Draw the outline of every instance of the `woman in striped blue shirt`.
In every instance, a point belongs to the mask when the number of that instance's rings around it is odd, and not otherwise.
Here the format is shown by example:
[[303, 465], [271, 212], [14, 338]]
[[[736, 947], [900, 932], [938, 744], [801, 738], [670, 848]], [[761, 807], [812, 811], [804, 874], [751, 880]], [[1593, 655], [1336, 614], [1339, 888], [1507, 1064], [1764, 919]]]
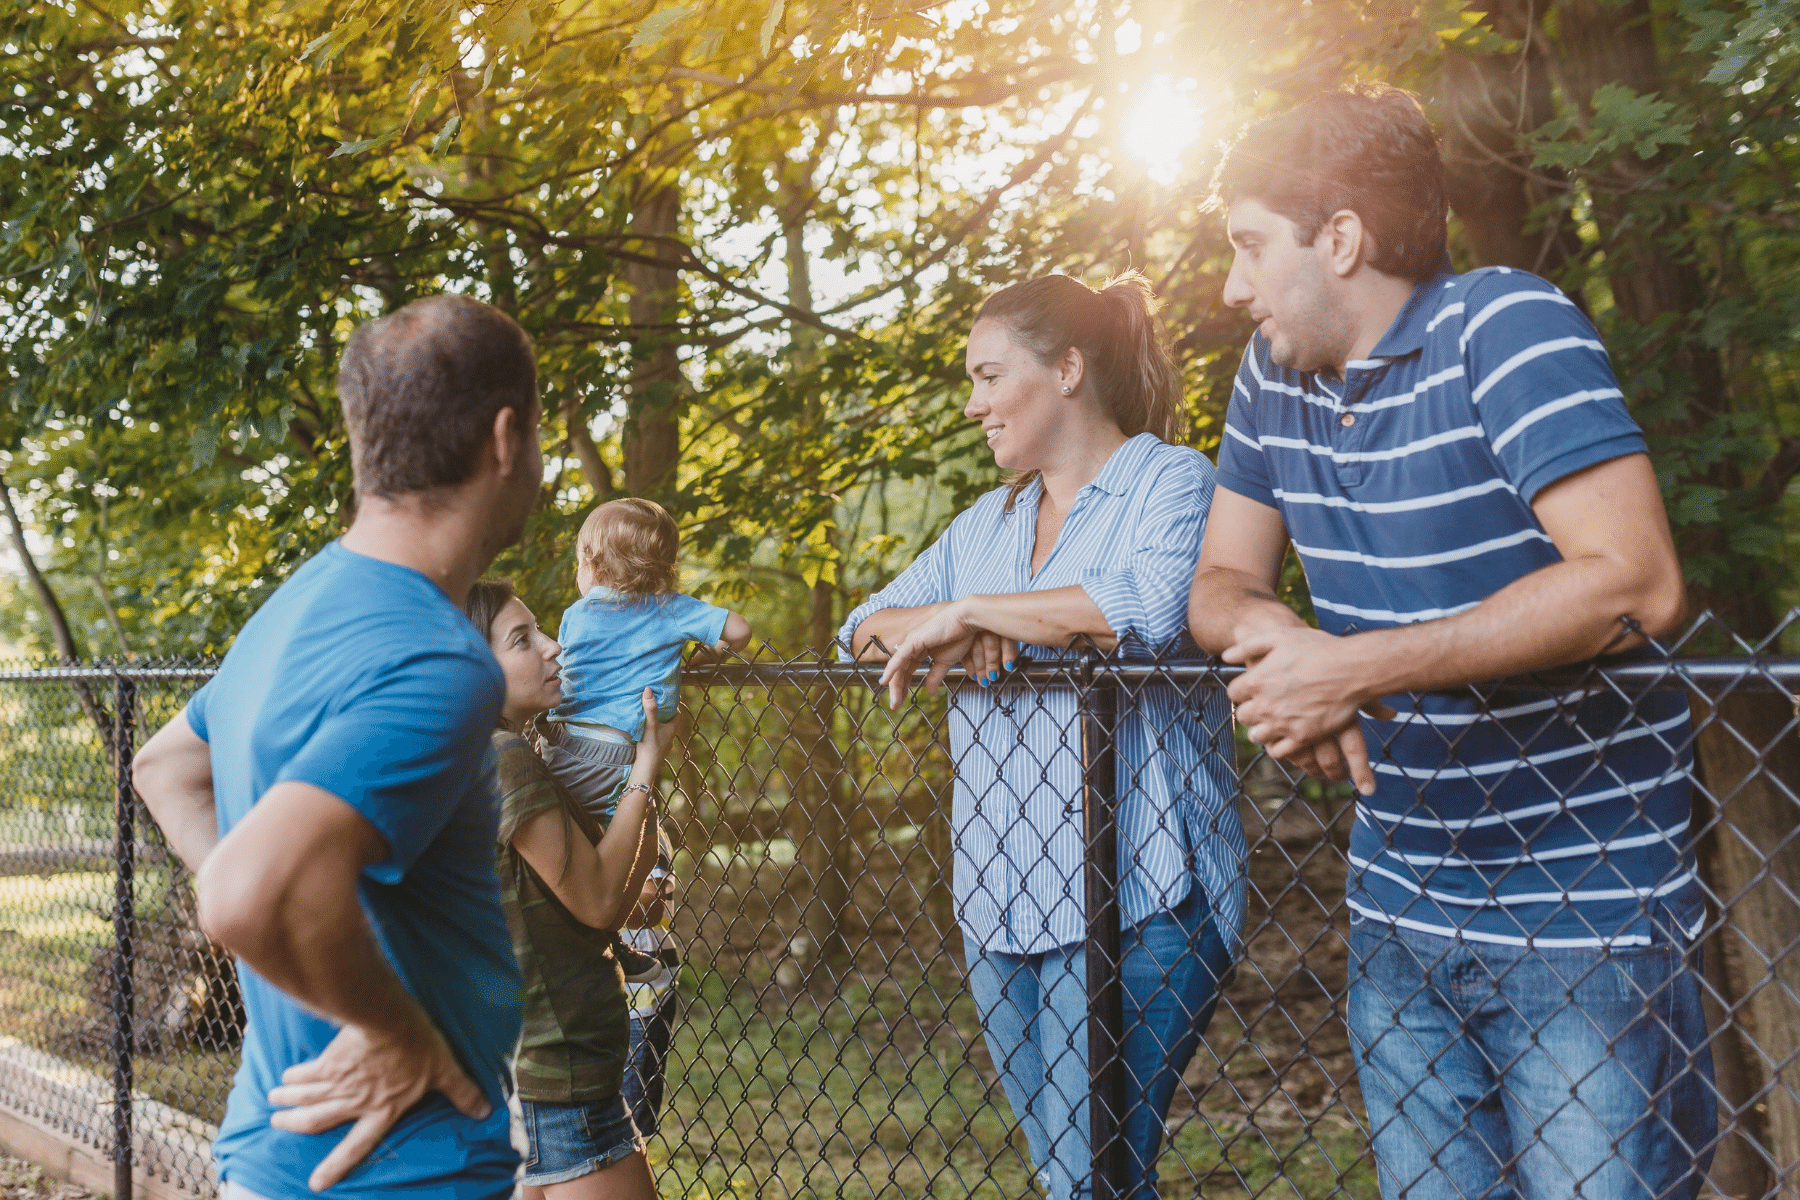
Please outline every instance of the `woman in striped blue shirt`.
[[[1067, 654], [1072, 638], [1134, 655], [1175, 652], [1214, 484], [1212, 466], [1199, 452], [1172, 444], [1180, 420], [1180, 376], [1164, 344], [1148, 282], [1134, 273], [1096, 291], [1062, 274], [1013, 285], [986, 301], [969, 336], [966, 365], [974, 386], [965, 414], [980, 423], [999, 466], [1019, 474], [957, 517], [943, 536], [893, 582], [848, 616], [840, 636], [860, 658], [892, 652], [884, 679], [897, 706], [918, 663], [930, 656], [929, 691], [959, 662], [971, 678], [953, 693], [949, 730], [956, 762], [954, 891], [971, 981], [990, 1050], [1049, 1197], [1061, 1200], [1090, 1192], [1079, 717], [1074, 688], [1036, 685], [1006, 676], [1022, 649], [1038, 662]], [[1209, 1019], [1238, 939], [1244, 904], [1244, 838], [1237, 814], [1231, 713], [1217, 688], [1189, 699], [1166, 684], [1121, 695], [1117, 742], [1118, 843], [1124, 955], [1127, 1196], [1154, 1197], [1154, 1166], [1172, 1093]]]

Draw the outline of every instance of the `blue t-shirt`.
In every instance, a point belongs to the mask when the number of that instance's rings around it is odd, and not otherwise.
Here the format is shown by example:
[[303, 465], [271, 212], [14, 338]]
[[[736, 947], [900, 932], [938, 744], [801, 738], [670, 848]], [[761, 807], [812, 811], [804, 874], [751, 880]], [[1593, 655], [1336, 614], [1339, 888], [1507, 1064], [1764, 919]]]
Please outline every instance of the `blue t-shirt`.
[[[1237, 378], [1220, 453], [1219, 485], [1279, 511], [1305, 571], [1321, 629], [1334, 634], [1399, 626], [1461, 613], [1523, 576], [1561, 559], [1530, 505], [1540, 489], [1585, 467], [1646, 450], [1595, 330], [1575, 305], [1552, 285], [1527, 273], [1494, 268], [1422, 282], [1368, 359], [1350, 363], [1343, 379], [1278, 367], [1260, 333], [1252, 337]], [[1469, 940], [1548, 947], [1629, 946], [1700, 927], [1704, 915], [1688, 833], [1691, 730], [1684, 697], [1659, 691], [1629, 701], [1602, 688], [1594, 693], [1497, 695], [1485, 711], [1470, 690], [1391, 698], [1395, 720], [1363, 719], [1379, 790], [1359, 803], [1351, 840], [1348, 904], [1360, 916]]]
[[610, 589], [596, 587], [564, 612], [559, 633], [564, 701], [555, 709], [552, 720], [605, 724], [640, 739], [645, 725], [641, 696], [646, 685], [654, 690], [659, 722], [673, 720], [678, 696], [681, 651], [689, 639], [710, 646], [721, 640], [729, 611], [679, 593], [632, 599]]
[[[500, 901], [495, 857], [498, 805], [490, 738], [504, 700], [504, 678], [484, 639], [435, 584], [415, 570], [356, 554], [334, 542], [296, 572], [244, 626], [215, 677], [192, 698], [186, 711], [192, 730], [209, 744], [220, 835], [228, 834], [271, 787], [286, 780], [310, 783], [346, 801], [384, 834], [391, 855], [364, 872], [359, 897], [388, 960], [494, 1106], [487, 1121], [473, 1122], [435, 1091], [409, 1111], [363, 1163], [325, 1196], [401, 1195], [477, 1200], [511, 1195], [517, 1156], [509, 1140], [510, 1062], [522, 1020], [523, 986]], [[288, 1067], [318, 1057], [338, 1030], [238, 963], [247, 1019], [242, 1058], [214, 1150], [222, 1176], [274, 1200], [311, 1198], [307, 1177], [349, 1128], [309, 1136], [271, 1128], [267, 1094]]]

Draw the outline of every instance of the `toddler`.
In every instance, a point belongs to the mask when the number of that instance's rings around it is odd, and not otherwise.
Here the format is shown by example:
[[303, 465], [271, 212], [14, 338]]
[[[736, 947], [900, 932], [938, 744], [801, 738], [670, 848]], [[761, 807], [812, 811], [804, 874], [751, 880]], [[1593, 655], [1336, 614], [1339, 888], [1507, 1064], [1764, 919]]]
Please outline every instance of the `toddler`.
[[744, 617], [677, 592], [679, 537], [675, 522], [663, 508], [647, 499], [625, 498], [600, 505], [587, 518], [579, 534], [577, 584], [583, 597], [564, 612], [560, 628], [563, 701], [550, 713], [545, 734], [545, 761], [579, 805], [602, 823], [609, 822], [645, 727], [642, 694], [647, 685], [653, 690], [659, 723], [673, 721], [678, 697], [681, 651], [690, 639], [718, 649], [741, 649], [752, 633]]

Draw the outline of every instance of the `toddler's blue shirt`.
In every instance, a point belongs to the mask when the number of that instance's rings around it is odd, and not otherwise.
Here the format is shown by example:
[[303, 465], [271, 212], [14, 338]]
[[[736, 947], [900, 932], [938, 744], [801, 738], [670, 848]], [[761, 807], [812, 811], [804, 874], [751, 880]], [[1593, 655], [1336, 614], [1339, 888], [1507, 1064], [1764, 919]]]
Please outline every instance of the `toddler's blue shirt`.
[[673, 720], [678, 695], [680, 655], [688, 639], [712, 646], [721, 639], [729, 611], [679, 593], [632, 599], [610, 589], [596, 587], [564, 613], [559, 632], [564, 700], [554, 711], [553, 720], [605, 724], [640, 739], [645, 725], [641, 696], [646, 685], [653, 689], [660, 721]]

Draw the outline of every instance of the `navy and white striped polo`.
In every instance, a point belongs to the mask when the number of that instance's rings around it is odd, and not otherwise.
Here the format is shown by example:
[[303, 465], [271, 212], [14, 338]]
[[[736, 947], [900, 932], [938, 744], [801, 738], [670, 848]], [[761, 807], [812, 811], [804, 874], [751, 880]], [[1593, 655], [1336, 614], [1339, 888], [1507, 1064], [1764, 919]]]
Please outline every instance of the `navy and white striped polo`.
[[[1540, 489], [1584, 467], [1646, 450], [1594, 328], [1562, 292], [1529, 273], [1492, 268], [1420, 283], [1369, 359], [1351, 362], [1343, 379], [1275, 366], [1265, 337], [1254, 334], [1238, 373], [1220, 454], [1220, 486], [1279, 510], [1306, 573], [1321, 628], [1336, 635], [1453, 616], [1560, 556], [1529, 505]], [[1379, 789], [1360, 803], [1351, 842], [1348, 902], [1355, 913], [1422, 931], [1494, 943], [1581, 947], [1647, 945], [1657, 930], [1696, 933], [1705, 918], [1689, 845], [1690, 723], [1682, 696], [1658, 692], [1629, 703], [1608, 693], [1500, 695], [1485, 713], [1471, 692], [1390, 697], [1394, 721], [1364, 720]]]

